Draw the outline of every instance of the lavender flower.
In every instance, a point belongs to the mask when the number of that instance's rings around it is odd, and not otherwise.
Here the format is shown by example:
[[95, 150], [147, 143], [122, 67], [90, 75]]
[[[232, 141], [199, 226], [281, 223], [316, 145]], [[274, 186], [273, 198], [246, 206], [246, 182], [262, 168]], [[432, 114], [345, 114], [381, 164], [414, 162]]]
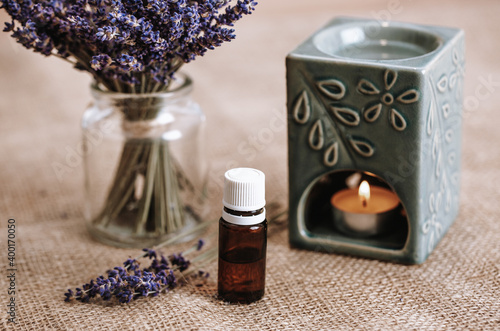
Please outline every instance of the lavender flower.
[[175, 254], [171, 256], [171, 263], [173, 266], [177, 266], [181, 272], [185, 270], [189, 267], [190, 263], [190, 261], [185, 259], [182, 255], [182, 253], [181, 253], [177, 255]]
[[106, 54], [100, 54], [92, 57], [92, 59], [90, 62], [92, 69], [97, 70], [102, 70], [107, 67], [112, 63], [112, 59]]
[[[99, 297], [104, 301], [109, 301], [114, 297], [121, 303], [128, 303], [141, 297], [156, 296], [163, 292], [170, 290], [178, 286], [180, 283], [177, 279], [175, 272], [183, 272], [191, 265], [190, 261], [185, 259], [182, 253], [176, 254], [166, 258], [155, 250], [145, 248], [140, 258], [150, 258], [151, 263], [147, 268], [140, 269], [137, 259], [128, 259], [123, 263], [123, 267], [118, 266], [106, 272], [106, 276], [99, 276], [74, 291], [70, 289], [65, 293], [65, 301], [68, 302], [74, 299], [85, 303], [94, 298]], [[191, 276], [195, 279], [204, 279], [208, 278], [208, 273], [199, 271]], [[204, 240], [199, 240], [191, 249], [197, 249]], [[197, 282], [195, 286], [200, 286], [201, 283]], [[186, 280], [184, 274], [182, 280]]]
[[27, 48], [48, 56], [54, 55], [72, 62], [76, 68], [90, 72], [96, 80], [112, 91], [129, 92], [154, 92], [167, 89], [174, 74], [183, 64], [203, 55], [209, 50], [235, 38], [233, 26], [236, 21], [253, 12], [258, 2], [250, 0], [78, 0], [71, 1], [55, 0], [0, 0], [1, 5], [12, 18], [12, 22], [6, 22], [4, 31], [9, 32], [20, 43]]

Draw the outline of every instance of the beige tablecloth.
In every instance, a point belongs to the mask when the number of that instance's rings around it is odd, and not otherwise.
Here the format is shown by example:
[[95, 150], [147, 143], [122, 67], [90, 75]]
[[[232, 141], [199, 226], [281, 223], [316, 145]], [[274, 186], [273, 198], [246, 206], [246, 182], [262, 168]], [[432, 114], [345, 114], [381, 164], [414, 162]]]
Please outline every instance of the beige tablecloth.
[[[8, 280], [7, 275], [7, 220], [16, 219], [16, 306], [17, 328], [21, 330], [42, 330], [225, 329], [257, 330], [274, 329], [500, 329], [500, 181], [500, 157], [498, 146], [500, 135], [500, 64], [499, 60], [500, 2], [484, 0], [468, 1], [444, 1], [378, 0], [355, 2], [324, 0], [262, 0], [257, 11], [237, 24], [238, 39], [184, 67], [196, 82], [194, 96], [207, 113], [209, 153], [212, 166], [210, 176], [212, 216], [219, 216], [222, 173], [228, 168], [241, 165], [259, 168], [267, 174], [267, 200], [287, 205], [287, 161], [285, 115], [285, 55], [310, 34], [335, 16], [379, 17], [425, 24], [461, 27], [467, 32], [467, 70], [465, 88], [467, 118], [464, 124], [463, 164], [460, 215], [448, 233], [424, 265], [408, 266], [340, 255], [317, 253], [289, 248], [287, 229], [272, 225], [269, 240], [266, 296], [260, 301], [249, 305], [227, 305], [215, 299], [216, 277], [212, 276], [205, 287], [187, 286], [155, 298], [143, 299], [125, 305], [64, 303], [63, 294], [68, 287], [78, 286], [131, 256], [137, 256], [137, 250], [108, 247], [91, 239], [84, 226], [82, 211], [82, 166], [73, 167], [60, 182], [52, 168], [52, 162], [63, 162], [68, 150], [78, 147], [80, 136], [79, 123], [83, 110], [90, 99], [87, 74], [77, 72], [64, 62], [54, 58], [46, 58], [23, 49], [4, 33], [0, 34], [0, 301], [0, 329], [7, 327]], [[255, 138], [256, 132], [265, 128], [274, 128], [265, 140]], [[215, 262], [205, 268], [214, 275], [217, 267]], [[183, 249], [185, 244], [169, 249], [175, 251]]]

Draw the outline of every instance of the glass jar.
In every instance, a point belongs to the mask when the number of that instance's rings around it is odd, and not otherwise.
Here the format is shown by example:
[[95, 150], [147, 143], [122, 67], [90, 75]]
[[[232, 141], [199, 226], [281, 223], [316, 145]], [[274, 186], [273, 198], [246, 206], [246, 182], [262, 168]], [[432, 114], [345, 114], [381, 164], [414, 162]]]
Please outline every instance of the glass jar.
[[205, 117], [199, 105], [191, 99], [192, 81], [188, 76], [179, 73], [168, 92], [145, 94], [129, 94], [103, 91], [95, 84], [91, 86], [93, 101], [84, 114], [82, 121], [84, 149], [85, 189], [86, 193], [85, 216], [88, 229], [93, 237], [105, 243], [123, 247], [150, 247], [196, 226], [205, 217], [206, 164], [202, 146]]

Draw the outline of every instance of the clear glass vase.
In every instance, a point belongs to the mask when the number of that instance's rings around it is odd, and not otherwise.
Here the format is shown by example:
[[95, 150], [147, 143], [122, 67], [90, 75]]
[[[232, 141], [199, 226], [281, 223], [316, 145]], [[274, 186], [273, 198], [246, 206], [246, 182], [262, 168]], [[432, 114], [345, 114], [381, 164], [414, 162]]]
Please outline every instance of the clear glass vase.
[[88, 229], [92, 236], [105, 243], [123, 247], [150, 247], [184, 231], [188, 231], [202, 221], [205, 214], [206, 164], [202, 146], [205, 117], [199, 106], [191, 99], [192, 81], [188, 76], [179, 73], [168, 92], [145, 94], [128, 94], [102, 91], [96, 83], [91, 87], [93, 101], [84, 114], [82, 121], [84, 149], [85, 185], [86, 196], [85, 207], [85, 216]]

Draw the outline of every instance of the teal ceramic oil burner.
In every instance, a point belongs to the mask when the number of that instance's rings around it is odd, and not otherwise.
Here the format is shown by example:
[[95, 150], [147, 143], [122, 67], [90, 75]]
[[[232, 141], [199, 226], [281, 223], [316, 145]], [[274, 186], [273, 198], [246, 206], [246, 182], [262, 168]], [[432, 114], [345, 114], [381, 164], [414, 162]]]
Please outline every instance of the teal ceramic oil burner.
[[293, 247], [347, 254], [411, 264], [424, 262], [456, 218], [459, 207], [462, 105], [464, 70], [464, 32], [458, 29], [338, 17], [313, 35], [287, 56], [287, 102], [288, 106], [290, 242]]

